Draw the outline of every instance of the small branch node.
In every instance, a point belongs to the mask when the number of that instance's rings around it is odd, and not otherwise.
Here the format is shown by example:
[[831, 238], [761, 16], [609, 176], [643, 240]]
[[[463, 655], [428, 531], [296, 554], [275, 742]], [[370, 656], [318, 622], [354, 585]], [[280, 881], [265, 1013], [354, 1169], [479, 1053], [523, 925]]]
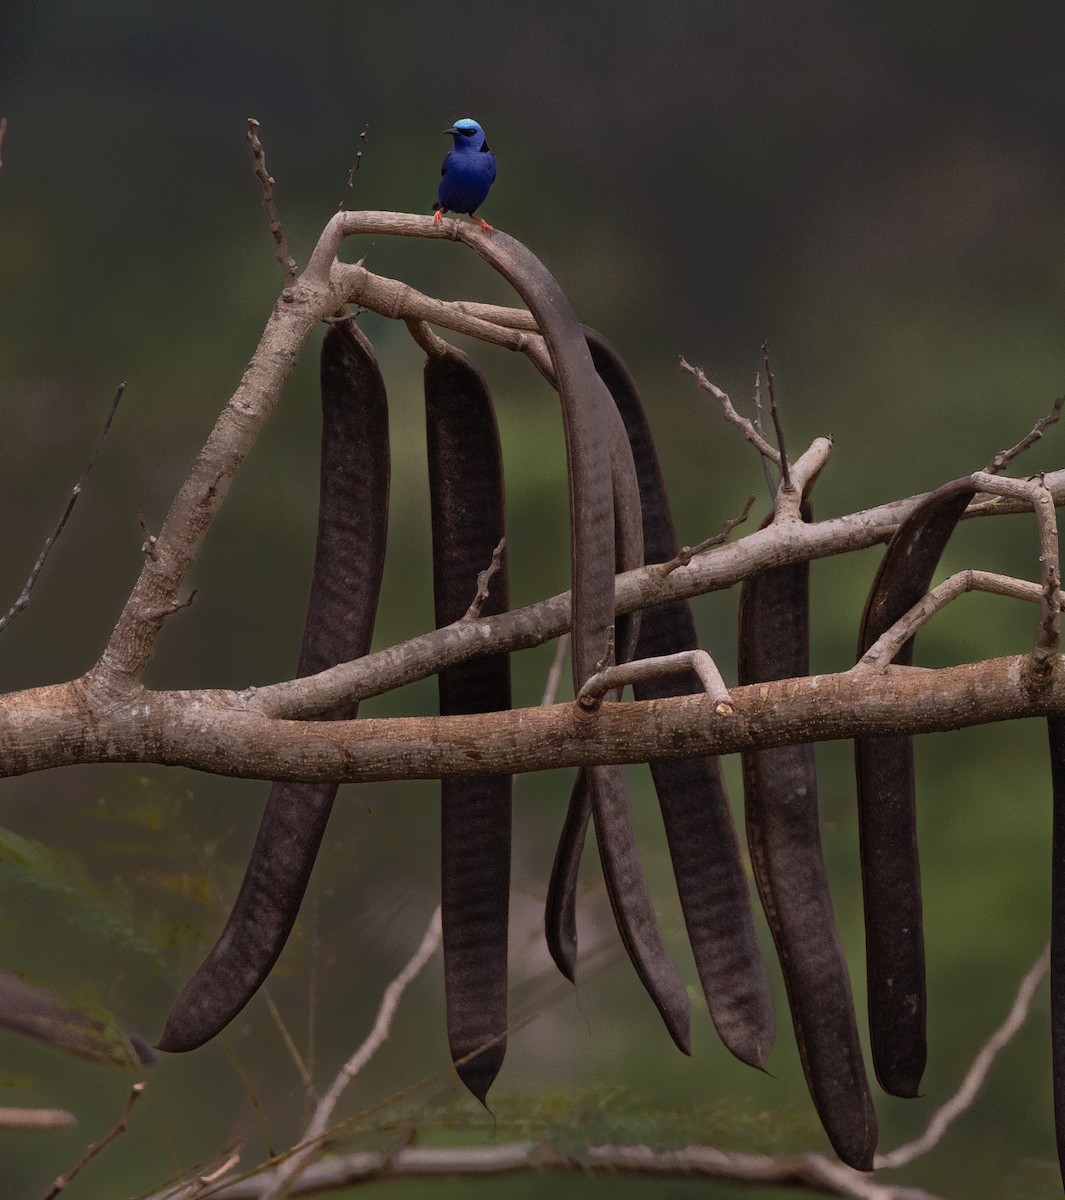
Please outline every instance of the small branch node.
[[505, 535], [493, 550], [492, 558], [488, 567], [477, 575], [477, 589], [473, 601], [461, 620], [468, 621], [479, 619], [483, 605], [489, 596], [491, 579], [501, 570], [502, 558], [506, 545]]
[[147, 614], [149, 619], [161, 621], [181, 610], [190, 608], [198, 592], [198, 588], [194, 588], [185, 600], [181, 601], [177, 600], [161, 606], [150, 609]]
[[152, 561], [157, 561], [159, 557], [157, 549], [157, 544], [158, 538], [149, 532], [148, 528], [143, 515], [139, 515], [138, 520], [139, 526], [145, 539], [141, 548], [143, 554]]

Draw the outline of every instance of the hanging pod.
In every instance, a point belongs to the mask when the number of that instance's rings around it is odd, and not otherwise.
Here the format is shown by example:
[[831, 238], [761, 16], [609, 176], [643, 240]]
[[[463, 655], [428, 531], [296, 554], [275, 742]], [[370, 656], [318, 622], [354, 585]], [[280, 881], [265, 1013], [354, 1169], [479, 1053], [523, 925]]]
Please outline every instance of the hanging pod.
[[[368, 653], [380, 590], [386, 544], [389, 479], [388, 411], [385, 389], [371, 345], [351, 319], [334, 324], [324, 338], [321, 355], [322, 445], [318, 534], [311, 589], [297, 675], [309, 675]], [[296, 919], [337, 791], [337, 784], [273, 783], [246, 872], [233, 908], [220, 937], [172, 1005], [158, 1048], [184, 1052], [198, 1047], [221, 1031], [253, 996], [276, 962]], [[344, 703], [327, 710], [319, 719], [352, 719], [358, 705]]]
[[[917, 841], [913, 744], [910, 736], [886, 736], [855, 741], [857, 795], [866, 938], [868, 1005], [872, 1059], [876, 1075], [885, 1092], [902, 1097], [916, 1097], [926, 1062], [926, 997], [920, 867]], [[968, 479], [958, 479], [936, 490], [901, 523], [888, 546], [868, 596], [859, 633], [858, 658], [925, 595], [950, 536], [975, 493]], [[892, 660], [896, 664], [912, 664], [914, 643], [912, 637]]]
[[[843, 1161], [858, 1170], [871, 1170], [877, 1139], [877, 1120], [868, 1085], [856, 1023], [849, 977], [836, 926], [820, 837], [814, 746], [806, 744], [745, 753], [742, 757], [747, 832], [752, 866], [765, 914], [775, 943], [788, 996], [800, 1056], [812, 1099], [832, 1146]], [[809, 674], [809, 565], [802, 562], [769, 569], [747, 579], [741, 587], [738, 673], [741, 686]], [[809, 505], [803, 504], [803, 520], [811, 520]]]
[[[650, 767], [661, 810], [687, 932], [708, 1008], [722, 1042], [740, 1060], [762, 1069], [776, 1034], [772, 998], [755, 926], [750, 894], [719, 761], [715, 756], [691, 759], [651, 761]], [[667, 562], [677, 554], [679, 545], [664, 479], [647, 416], [635, 381], [616, 349], [596, 331], [585, 330], [593, 360], [624, 421], [640, 487], [645, 562], [649, 564]], [[635, 659], [670, 655], [699, 647], [690, 601], [679, 598], [643, 611]], [[633, 693], [638, 701], [699, 693], [704, 690], [694, 671], [635, 684]]]
[[[690, 1053], [690, 1005], [684, 985], [662, 938], [640, 860], [623, 767], [582, 768], [574, 784], [549, 883], [545, 913], [545, 934], [550, 955], [567, 978], [575, 981], [577, 949], [575, 902], [579, 869], [589, 821], [594, 816], [596, 837], [608, 896], [619, 934], [632, 964], [677, 1046]], [[611, 398], [608, 415], [613, 505], [615, 516], [615, 570], [625, 571], [644, 565], [641, 489], [625, 424]], [[615, 622], [614, 661], [629, 662], [635, 654], [642, 613], [619, 614]], [[620, 699], [616, 690], [604, 698], [608, 703]]]
[[[441, 895], [447, 1026], [451, 1055], [462, 1081], [482, 1103], [501, 1066], [506, 1051], [508, 914], [511, 848], [511, 775], [447, 776], [441, 782]], [[502, 461], [494, 410], [485, 380], [468, 356], [450, 347], [428, 356], [424, 369], [429, 484], [431, 503], [435, 616], [438, 627], [462, 619], [477, 592], [478, 574], [487, 569], [505, 533]], [[502, 653], [478, 657], [439, 672], [440, 714], [453, 715], [499, 711], [511, 708], [510, 654]], [[485, 617], [504, 612], [509, 604], [505, 548], [479, 612]]]

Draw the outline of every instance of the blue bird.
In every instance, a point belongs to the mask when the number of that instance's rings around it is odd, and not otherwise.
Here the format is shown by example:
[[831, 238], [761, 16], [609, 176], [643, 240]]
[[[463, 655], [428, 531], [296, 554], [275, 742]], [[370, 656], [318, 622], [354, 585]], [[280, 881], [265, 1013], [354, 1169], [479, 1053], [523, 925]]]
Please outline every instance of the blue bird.
[[476, 121], [465, 117], [443, 132], [454, 137], [453, 145], [443, 160], [434, 219], [438, 224], [446, 211], [468, 214], [486, 230], [491, 231], [493, 227], [474, 213], [486, 198], [497, 173], [497, 162], [489, 148], [483, 130]]

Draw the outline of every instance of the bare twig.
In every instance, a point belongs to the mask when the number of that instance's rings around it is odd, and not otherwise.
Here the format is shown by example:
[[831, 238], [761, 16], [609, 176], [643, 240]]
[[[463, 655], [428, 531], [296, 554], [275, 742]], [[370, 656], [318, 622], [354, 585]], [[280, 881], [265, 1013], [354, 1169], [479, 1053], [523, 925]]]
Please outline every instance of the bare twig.
[[461, 620], [470, 621], [479, 619], [484, 602], [488, 599], [490, 592], [489, 584], [494, 575], [500, 571], [502, 562], [502, 556], [506, 546], [506, 539], [504, 535], [494, 549], [490, 565], [479, 573], [477, 579], [477, 589], [473, 601]]
[[193, 603], [198, 592], [198, 588], [193, 588], [184, 600], [175, 600], [165, 605], [150, 610], [153, 617], [160, 618], [165, 618], [177, 612], [190, 607]]
[[338, 206], [338, 211], [345, 209], [349, 197], [353, 190], [356, 176], [362, 164], [363, 155], [368, 142], [368, 125], [359, 133], [359, 145], [354, 162], [349, 171], [345, 191]]
[[780, 452], [771, 445], [758, 431], [750, 420], [741, 416], [734, 407], [728, 395], [709, 380], [701, 368], [694, 367], [681, 356], [680, 363], [681, 369], [695, 378], [700, 388], [712, 395], [721, 403], [726, 419], [740, 428], [749, 442], [756, 447], [761, 455], [779, 466], [781, 462]]
[[781, 421], [775, 399], [774, 384], [774, 377], [770, 367], [769, 355], [767, 342], [763, 342], [761, 347], [766, 374], [767, 384], [770, 400], [770, 412], [774, 427], [780, 456], [781, 476], [781, 485], [784, 491], [791, 492], [793, 488], [790, 476], [789, 464], [785, 446]]
[[271, 1200], [284, 1195], [291, 1180], [305, 1168], [314, 1154], [321, 1149], [321, 1141], [329, 1126], [332, 1114], [343, 1093], [389, 1037], [396, 1010], [405, 990], [421, 971], [438, 948], [441, 937], [441, 912], [439, 906], [434, 912], [420, 944], [414, 955], [385, 990], [371, 1032], [343, 1067], [319, 1102], [300, 1142], [309, 1144], [299, 1149], [279, 1165], [265, 1196], [266, 1200]]
[[[2, 144], [8, 128], [8, 119], [5, 117], [0, 118], [0, 151], [2, 151]], [[0, 169], [3, 166], [2, 157], [0, 157]]]
[[1045, 429], [1059, 420], [1062, 408], [1065, 403], [1065, 394], [1057, 398], [1050, 413], [1038, 419], [1033, 428], [1022, 440], [1008, 450], [999, 451], [985, 469], [988, 474], [996, 474], [1002, 471], [1018, 456], [1042, 438]]
[[683, 546], [674, 558], [653, 568], [664, 578], [680, 567], [689, 565], [692, 558], [714, 547], [727, 542], [732, 530], [747, 520], [755, 500], [753, 492], [748, 498], [742, 511], [737, 517], [726, 520], [720, 532], [692, 546]]
[[102, 444], [108, 433], [127, 385], [124, 381], [117, 388], [104, 424], [89, 458], [74, 487], [56, 527], [46, 540], [25, 584], [19, 596], [6, 614], [0, 617], [0, 633], [4, 630], [29, 603], [30, 594], [53, 547], [62, 533], [99, 454]]
[[856, 671], [867, 670], [884, 671], [908, 640], [937, 613], [958, 597], [969, 592], [978, 591], [1040, 604], [1044, 597], [1043, 588], [1038, 584], [992, 573], [968, 569], [956, 573], [930, 590], [914, 607], [882, 634], [852, 669]]
[[695, 649], [664, 656], [640, 659], [605, 667], [589, 678], [580, 689], [577, 697], [578, 703], [587, 706], [598, 702], [611, 691], [637, 682], [695, 670], [706, 692], [715, 702], [714, 711], [718, 716], [731, 716], [734, 711], [730, 694], [712, 658], [705, 650]]
[[972, 1063], [956, 1093], [934, 1113], [924, 1133], [916, 1139], [884, 1155], [876, 1155], [875, 1169], [896, 1169], [907, 1165], [935, 1148], [949, 1128], [974, 1103], [996, 1058], [1019, 1032], [1028, 1018], [1035, 992], [1049, 969], [1051, 948], [1047, 945], [1023, 978], [1006, 1019], [981, 1048]]
[[1041, 571], [1043, 582], [1040, 626], [1025, 678], [1026, 685], [1038, 690], [1049, 686], [1058, 658], [1061, 600], [1060, 589], [1061, 577], [1055, 504], [1045, 476], [1024, 480], [1007, 479], [983, 472], [975, 472], [971, 477], [973, 486], [984, 492], [1003, 497], [1025, 497], [1036, 515], [1039, 538]]
[[277, 257], [283, 269], [283, 281], [282, 298], [290, 302], [294, 297], [293, 291], [297, 274], [297, 263], [290, 253], [289, 244], [281, 223], [273, 197], [273, 187], [276, 180], [267, 172], [265, 152], [258, 135], [260, 121], [249, 117], [247, 138], [252, 148], [255, 174], [261, 184], [263, 195], [263, 207], [267, 217], [271, 233], [277, 246]]
[[268, 986], [264, 985], [261, 989], [270, 1016], [288, 1053], [294, 1064], [302, 1082], [307, 1096], [316, 1099], [312, 1072], [304, 1060], [275, 1002]]
[[127, 1130], [130, 1113], [134, 1105], [147, 1086], [146, 1082], [138, 1082], [133, 1085], [129, 1093], [121, 1116], [112, 1129], [99, 1141], [90, 1145], [82, 1156], [70, 1170], [56, 1178], [50, 1189], [44, 1196], [44, 1200], [54, 1200], [87, 1165], [95, 1157]]
[[77, 1124], [77, 1118], [71, 1113], [60, 1109], [42, 1108], [0, 1107], [0, 1129], [16, 1131], [52, 1131], [70, 1128]]
[[[755, 417], [754, 424], [758, 433], [764, 437], [764, 427], [762, 419], [761, 373], [756, 371], [754, 394]], [[762, 468], [768, 491], [771, 499], [776, 495], [778, 484], [774, 478], [769, 462], [765, 457], [761, 457]]]
[[552, 662], [545, 683], [544, 691], [540, 703], [541, 707], [555, 704], [559, 690], [570, 643], [570, 633], [565, 633], [558, 640]]

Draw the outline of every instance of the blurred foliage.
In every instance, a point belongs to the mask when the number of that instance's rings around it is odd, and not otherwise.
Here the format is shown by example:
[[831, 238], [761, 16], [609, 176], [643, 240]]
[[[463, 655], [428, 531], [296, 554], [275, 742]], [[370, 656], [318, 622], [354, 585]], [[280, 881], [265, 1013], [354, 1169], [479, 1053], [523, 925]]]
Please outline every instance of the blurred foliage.
[[[1064, 386], [1065, 75], [1059, 66], [1065, 11], [1057, 0], [875, 4], [670, 0], [655, 6], [502, 3], [459, 14], [409, 0], [384, 5], [144, 4], [7, 1], [0, 19], [0, 113], [10, 119], [0, 174], [0, 490], [0, 608], [15, 598], [87, 455], [118, 381], [130, 384], [105, 450], [27, 609], [0, 641], [0, 687], [70, 678], [94, 661], [140, 565], [140, 513], [154, 530], [257, 340], [280, 278], [243, 139], [247, 116], [259, 117], [283, 220], [301, 263], [340, 196], [364, 126], [370, 137], [352, 204], [429, 212], [445, 143], [436, 132], [464, 114], [484, 123], [501, 171], [484, 215], [525, 242], [556, 272], [582, 317], [617, 344], [644, 388], [685, 542], [706, 537], [763, 485], [757, 460], [674, 365], [681, 352], [747, 406], [762, 340], [768, 339], [793, 451], [820, 432], [835, 435], [835, 455], [814, 496], [819, 518], [922, 490], [979, 466], [1024, 434]], [[157, 768], [105, 767], [4, 781], [0, 962], [66, 994], [91, 994], [124, 1025], [153, 1035], [175, 991], [220, 927], [254, 834], [266, 786]], [[698, 1003], [691, 1062], [676, 1056], [627, 966], [617, 959], [583, 975], [576, 997], [549, 972], [538, 931], [546, 876], [571, 779], [554, 771], [518, 780], [513, 939], [514, 1005], [538, 1015], [516, 1033], [492, 1098], [500, 1126], [460, 1094], [448, 1070], [438, 965], [411, 990], [388, 1046], [352, 1091], [357, 1112], [416, 1083], [428, 1125], [442, 1100], [487, 1138], [513, 1127], [630, 1128], [658, 1141], [681, 1129], [770, 1146], [808, 1107], [782, 999], [772, 1079], [728, 1061]], [[1030, 722], [926, 738], [917, 746], [929, 953], [931, 1060], [921, 1100], [879, 1099], [885, 1148], [919, 1131], [1009, 1005], [1014, 985], [1047, 937], [1049, 809], [1043, 728]], [[365, 1034], [384, 984], [408, 957], [434, 904], [436, 882], [435, 786], [344, 787], [300, 923], [268, 987], [282, 1021], [321, 1085]], [[149, 678], [157, 686], [238, 686], [286, 677], [296, 663], [313, 543], [317, 461], [316, 364], [309, 352], [235, 485], [193, 576], [197, 602], [167, 623]], [[257, 998], [218, 1045], [157, 1065], [126, 1137], [76, 1182], [83, 1198], [133, 1194], [245, 1137], [245, 1162], [297, 1133], [309, 1102], [264, 997]], [[900, 1177], [959, 1198], [1054, 1194], [1047, 1018], [1043, 996], [1029, 1026], [995, 1069], [981, 1101], [935, 1155]], [[564, 461], [557, 404], [522, 362], [477, 348], [498, 403], [506, 457], [513, 603], [563, 590], [568, 578]], [[386, 645], [432, 624], [419, 356], [402, 329], [365, 317], [390, 386], [394, 464], [390, 555], [375, 644]], [[5, 1090], [77, 1111], [81, 1127], [41, 1140], [5, 1139], [0, 1175], [3, 1196], [35, 1195], [121, 1112], [129, 1079], [1, 1034]], [[850, 747], [818, 747], [825, 844], [859, 1004], [863, 1003], [861, 923]], [[1036, 616], [997, 598], [967, 596], [920, 635], [917, 660], [930, 666], [1020, 650], [1030, 644]], [[509, 301], [505, 287], [453, 246], [378, 242], [344, 251], [433, 295]], [[814, 564], [814, 669], [847, 667], [877, 551]], [[732, 1196], [733, 1190], [675, 1182], [532, 1179], [434, 1187], [440, 1197]], [[971, 521], [953, 540], [942, 573], [968, 564], [1033, 577], [1035, 536], [1025, 520]], [[633, 768], [634, 807], [669, 942], [698, 997], [646, 769]], [[703, 641], [732, 676], [736, 596], [722, 592], [695, 603]], [[366, 716], [434, 711], [436, 686], [429, 680], [363, 706]], [[538, 702], [551, 647], [516, 656], [515, 701]], [[613, 935], [594, 860], [586, 866], [586, 942]], [[1019, 469], [1061, 466], [1061, 432], [1053, 429]], [[388, 1186], [388, 1197], [425, 1196], [425, 1185]]]

